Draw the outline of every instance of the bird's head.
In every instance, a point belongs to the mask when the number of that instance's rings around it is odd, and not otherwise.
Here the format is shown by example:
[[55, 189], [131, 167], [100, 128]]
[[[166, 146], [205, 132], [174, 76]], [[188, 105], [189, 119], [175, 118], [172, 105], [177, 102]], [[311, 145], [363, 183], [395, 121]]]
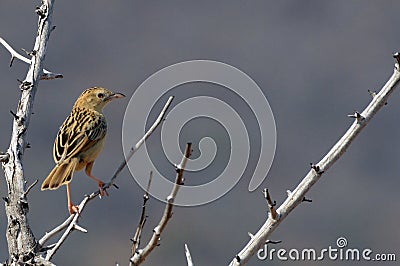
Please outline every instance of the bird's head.
[[114, 99], [122, 98], [126, 96], [125, 95], [120, 93], [115, 93], [101, 87], [94, 87], [87, 89], [80, 95], [75, 104], [74, 107], [77, 107], [93, 109], [97, 111], [101, 112], [104, 107], [111, 101]]

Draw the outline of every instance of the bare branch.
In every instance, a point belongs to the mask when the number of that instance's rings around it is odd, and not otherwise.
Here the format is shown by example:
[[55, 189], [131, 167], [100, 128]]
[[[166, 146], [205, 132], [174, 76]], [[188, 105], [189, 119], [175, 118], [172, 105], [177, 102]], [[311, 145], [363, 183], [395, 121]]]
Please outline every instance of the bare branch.
[[277, 219], [268, 218], [259, 230], [247, 244], [233, 259], [230, 264], [232, 266], [245, 265], [249, 260], [266, 241], [272, 233], [294, 208], [304, 201], [306, 194], [313, 185], [318, 181], [322, 174], [328, 170], [345, 152], [350, 145], [362, 130], [387, 101], [388, 98], [395, 89], [400, 79], [400, 53], [395, 53], [394, 57], [396, 60], [394, 71], [392, 75], [383, 87], [378, 94], [374, 95], [372, 100], [362, 113], [357, 112], [353, 115], [354, 121], [342, 138], [338, 141], [318, 164], [312, 166], [312, 168], [295, 189], [289, 193], [287, 198], [277, 210], [278, 215]]
[[[46, 258], [50, 259], [55, 253], [59, 248], [68, 236], [76, 227], [78, 219], [83, 210], [88, 202], [99, 196], [99, 191], [97, 190], [89, 195], [85, 196], [81, 202], [78, 207], [78, 213], [70, 215], [63, 223], [44, 235], [39, 241], [40, 247], [43, 248], [44, 244], [50, 239], [56, 235], [63, 230], [66, 229], [64, 233], [53, 248], [48, 251]], [[163, 120], [170, 105], [174, 97], [170, 96], [156, 120], [146, 133], [144, 135], [135, 145], [130, 151], [130, 152], [124, 161], [120, 165], [115, 172], [110, 181], [103, 186], [104, 190], [114, 185], [115, 180], [119, 174], [124, 168], [129, 160], [145, 141], [154, 131], [157, 127]]]
[[[0, 38], [0, 44], [1, 44], [9, 51], [11, 55], [10, 66], [11, 67], [14, 60], [16, 58], [30, 65], [31, 64], [31, 60], [23, 56], [18, 53], [1, 37]], [[40, 78], [40, 79], [45, 80], [55, 79], [59, 78], [63, 78], [63, 75], [58, 73], [54, 73], [48, 70], [44, 69], [43, 68], [43, 72]], [[26, 53], [33, 57], [36, 53], [34, 49], [33, 51]]]
[[165, 207], [163, 215], [159, 223], [153, 230], [153, 234], [148, 244], [141, 250], [136, 250], [135, 254], [130, 258], [130, 264], [135, 266], [139, 265], [144, 261], [154, 248], [158, 245], [161, 235], [172, 215], [173, 204], [177, 194], [180, 187], [183, 183], [183, 173], [186, 166], [187, 161], [190, 156], [191, 152], [191, 143], [187, 143], [184, 155], [177, 169], [177, 173], [174, 185], [170, 194], [167, 198], [167, 203]]
[[[43, 64], [45, 57], [48, 42], [52, 26], [52, 15], [54, 0], [42, 0], [43, 15], [38, 18], [38, 27], [36, 39], [34, 44], [32, 58], [29, 62], [30, 66], [26, 76], [21, 87], [21, 95], [14, 118], [10, 144], [7, 153], [9, 157], [7, 162], [2, 162], [2, 166], [5, 174], [5, 178], [7, 185], [8, 193], [5, 207], [8, 227], [6, 234], [9, 256], [8, 263], [13, 264], [25, 264], [34, 257], [37, 245], [35, 238], [28, 222], [27, 215], [29, 208], [26, 197], [23, 161], [24, 152], [27, 146], [27, 142], [26, 138], [36, 92], [40, 78], [43, 73]], [[3, 46], [5, 41], [1, 38]], [[12, 56], [17, 57], [14, 53]]]

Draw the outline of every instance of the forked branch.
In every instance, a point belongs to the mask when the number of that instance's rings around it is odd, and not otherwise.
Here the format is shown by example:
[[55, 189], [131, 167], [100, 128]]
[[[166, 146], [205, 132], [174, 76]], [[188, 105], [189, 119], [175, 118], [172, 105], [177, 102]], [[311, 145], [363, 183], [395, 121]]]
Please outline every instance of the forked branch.
[[133, 255], [130, 259], [130, 266], [136, 266], [141, 264], [158, 244], [160, 239], [161, 234], [165, 228], [168, 222], [172, 216], [172, 211], [175, 198], [181, 185], [183, 185], [183, 173], [186, 166], [187, 161], [190, 156], [191, 152], [191, 143], [187, 143], [184, 155], [182, 159], [180, 164], [176, 168], [177, 173], [174, 185], [170, 194], [167, 198], [167, 202], [164, 211], [163, 215], [158, 225], [153, 229], [153, 233], [151, 238], [148, 244], [142, 249], [137, 249]]
[[[14, 60], [16, 58], [30, 65], [32, 62], [31, 60], [21, 55], [17, 52], [1, 37], [0, 38], [0, 44], [2, 44], [9, 52], [11, 56], [10, 64], [10, 68], [11, 67]], [[43, 72], [40, 77], [40, 79], [45, 80], [55, 79], [59, 78], [63, 78], [63, 75], [58, 73], [54, 73], [50, 71], [43, 68]], [[35, 50], [26, 53], [30, 55], [31, 56], [32, 56], [36, 54]]]

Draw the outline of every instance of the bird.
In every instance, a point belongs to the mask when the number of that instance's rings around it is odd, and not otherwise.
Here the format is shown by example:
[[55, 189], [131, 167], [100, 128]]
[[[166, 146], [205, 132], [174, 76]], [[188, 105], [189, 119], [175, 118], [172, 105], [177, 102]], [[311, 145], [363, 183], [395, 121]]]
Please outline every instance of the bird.
[[98, 185], [101, 197], [106, 193], [103, 189], [104, 182], [92, 175], [91, 173], [94, 162], [104, 146], [104, 142], [107, 130], [107, 124], [106, 119], [102, 111], [107, 104], [114, 99], [124, 98], [126, 96], [121, 93], [115, 93], [101, 87], [92, 87], [83, 91], [76, 101], [69, 115], [60, 127], [53, 146], [53, 158], [56, 164], [42, 183], [41, 190], [53, 190], [58, 189], [61, 185], [66, 185], [68, 210], [70, 214], [76, 214], [79, 210], [78, 206], [73, 205], [71, 201], [70, 190], [70, 183], [73, 177], [74, 172], [79, 171], [85, 168], [86, 175], [96, 181]]

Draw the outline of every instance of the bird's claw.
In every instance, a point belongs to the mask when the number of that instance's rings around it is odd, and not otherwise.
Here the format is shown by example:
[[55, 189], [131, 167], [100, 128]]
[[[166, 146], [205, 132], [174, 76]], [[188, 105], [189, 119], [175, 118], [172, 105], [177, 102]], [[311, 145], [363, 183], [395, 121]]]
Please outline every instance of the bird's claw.
[[100, 182], [99, 185], [99, 192], [100, 198], [104, 196], [104, 195], [109, 196], [109, 195], [106, 189], [103, 188], [104, 183], [102, 182]]
[[75, 205], [70, 204], [72, 205], [68, 206], [69, 213], [72, 215], [73, 214], [79, 213], [79, 206]]

